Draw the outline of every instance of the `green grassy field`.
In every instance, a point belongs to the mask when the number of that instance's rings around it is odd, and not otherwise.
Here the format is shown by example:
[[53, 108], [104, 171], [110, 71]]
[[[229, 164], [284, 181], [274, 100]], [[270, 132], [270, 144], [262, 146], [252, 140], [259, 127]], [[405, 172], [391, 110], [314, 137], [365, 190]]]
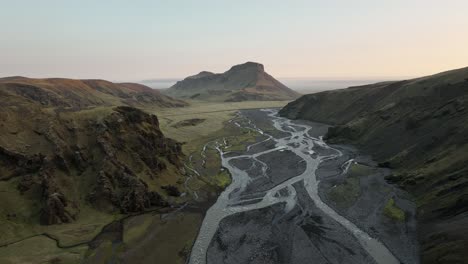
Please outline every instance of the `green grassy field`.
[[[212, 102], [190, 101], [190, 106], [181, 108], [145, 108], [144, 110], [150, 113], [156, 114], [159, 118], [161, 128], [167, 136], [182, 142], [187, 142], [185, 148], [189, 150], [193, 150], [193, 142], [203, 138], [210, 138], [224, 127], [224, 123], [233, 117], [233, 114], [240, 109], [250, 109], [267, 108], [282, 107], [288, 103], [287, 101], [256, 101], [234, 102]], [[207, 120], [197, 125], [176, 128], [171, 126], [181, 121], [196, 118]]]
[[67, 264], [80, 263], [88, 246], [84, 245], [68, 249], [61, 249], [56, 246], [56, 242], [46, 237], [34, 237], [1, 249], [0, 259], [0, 263], [7, 264], [15, 264], [19, 263], [23, 264], [36, 263], [49, 263], [56, 264], [54, 263]]

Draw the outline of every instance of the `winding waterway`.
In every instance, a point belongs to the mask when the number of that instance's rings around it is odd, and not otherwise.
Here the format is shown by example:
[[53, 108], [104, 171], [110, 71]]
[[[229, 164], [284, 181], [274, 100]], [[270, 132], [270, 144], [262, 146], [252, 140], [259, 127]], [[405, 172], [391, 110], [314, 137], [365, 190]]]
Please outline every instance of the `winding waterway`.
[[[316, 175], [316, 171], [320, 163], [326, 160], [334, 159], [343, 155], [340, 151], [329, 146], [320, 138], [311, 137], [309, 131], [314, 128], [306, 124], [293, 123], [291, 120], [277, 116], [277, 110], [265, 109], [273, 124], [274, 128], [287, 136], [276, 138], [256, 126], [251, 121], [243, 125], [235, 121], [236, 126], [252, 129], [267, 138], [262, 141], [248, 146], [246, 152], [240, 155], [234, 155], [225, 151], [226, 141], [217, 142], [215, 147], [219, 151], [222, 161], [222, 166], [230, 171], [232, 178], [232, 183], [221, 193], [216, 202], [207, 212], [192, 250], [189, 263], [196, 264], [205, 264], [207, 260], [207, 252], [211, 242], [222, 220], [227, 217], [234, 214], [268, 207], [280, 203], [284, 203], [284, 213], [286, 214], [296, 206], [297, 200], [297, 192], [293, 185], [299, 183], [303, 184], [314, 205], [326, 215], [338, 223], [353, 235], [362, 247], [376, 263], [383, 264], [401, 263], [389, 250], [385, 245], [359, 228], [353, 223], [338, 213], [322, 201], [318, 193], [319, 180]], [[241, 195], [252, 180], [252, 176], [248, 172], [233, 165], [234, 160], [250, 159], [252, 163], [260, 165], [262, 177], [267, 177], [265, 172], [268, 168], [267, 162], [261, 161], [259, 157], [278, 151], [289, 151], [297, 155], [306, 166], [303, 172], [276, 185], [261, 193], [261, 197], [247, 198]], [[268, 141], [274, 142], [273, 147], [252, 153], [253, 147]], [[314, 146], [329, 150], [324, 154], [316, 153], [312, 150]], [[352, 161], [350, 160], [342, 164], [343, 172], [348, 169]]]

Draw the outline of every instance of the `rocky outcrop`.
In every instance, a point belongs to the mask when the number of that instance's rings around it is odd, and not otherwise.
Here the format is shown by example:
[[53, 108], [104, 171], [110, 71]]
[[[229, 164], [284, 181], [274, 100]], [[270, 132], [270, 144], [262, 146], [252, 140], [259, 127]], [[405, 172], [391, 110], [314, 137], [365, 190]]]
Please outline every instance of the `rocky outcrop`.
[[[176, 166], [181, 166], [179, 158], [182, 154], [181, 144], [171, 139], [165, 137], [159, 128], [159, 121], [155, 115], [149, 115], [138, 109], [129, 107], [122, 106], [115, 108], [115, 112], [107, 117], [101, 125], [104, 125], [99, 130], [98, 141], [103, 150], [110, 156], [114, 156], [116, 151], [128, 150], [137, 154], [138, 158], [145, 163], [146, 166], [156, 173], [166, 168], [164, 160]], [[131, 141], [131, 145], [121, 143]]]
[[156, 116], [147, 114], [140, 110], [124, 106], [115, 108], [115, 112], [104, 119], [102, 123], [96, 123], [98, 133], [97, 140], [98, 145], [105, 155], [104, 162], [105, 171], [100, 171], [97, 185], [90, 197], [92, 201], [98, 201], [102, 204], [102, 199], [106, 199], [111, 204], [119, 208], [123, 212], [137, 212], [153, 206], [167, 205], [163, 198], [154, 191], [150, 191], [147, 184], [137, 176], [140, 171], [127, 165], [120, 157], [125, 153], [130, 159], [143, 164], [151, 178], [157, 178], [159, 173], [166, 169], [168, 165], [177, 167], [181, 166], [180, 158], [182, 154], [181, 144], [165, 137], [159, 129], [159, 122]]
[[163, 188], [167, 193], [168, 195], [173, 196], [180, 196], [181, 194], [177, 187], [172, 185], [168, 185], [166, 186], [162, 186], [162, 190]]
[[193, 119], [189, 119], [183, 120], [178, 122], [171, 126], [178, 128], [190, 126], [195, 126], [204, 122], [207, 119], [194, 118]]
[[45, 156], [40, 153], [29, 156], [27, 155], [14, 152], [0, 146], [0, 180], [7, 180], [14, 177], [31, 173], [37, 172], [42, 167], [45, 162]]
[[94, 189], [89, 196], [89, 201], [94, 204], [99, 208], [104, 209], [108, 209], [108, 206], [119, 208], [122, 213], [136, 212], [140, 212], [153, 206], [167, 206], [168, 204], [160, 194], [154, 191], [149, 191], [147, 184], [135, 175], [125, 172], [115, 171], [110, 174], [100, 170], [97, 183]]
[[44, 206], [41, 210], [40, 219], [40, 223], [44, 225], [60, 224], [65, 223], [69, 223], [75, 220], [75, 215], [69, 211], [69, 202], [56, 183], [52, 177], [54, 177], [46, 173], [42, 173], [42, 181], [41, 185], [42, 189], [42, 194]]
[[[29, 137], [26, 147], [18, 145], [8, 148], [9, 141], [0, 141], [0, 180], [7, 181], [13, 180], [17, 182], [17, 191], [26, 199], [35, 199], [41, 206], [38, 212], [40, 223], [46, 225], [70, 223], [80, 217], [80, 207], [85, 203], [102, 211], [127, 213], [140, 212], [155, 206], [168, 206], [160, 178], [163, 173], [177, 173], [182, 166], [181, 158], [182, 154], [181, 144], [164, 136], [159, 127], [158, 118], [133, 107], [125, 106], [118, 106], [107, 112], [97, 115], [84, 115], [80, 112], [70, 111], [54, 115], [33, 110], [30, 117], [27, 112], [22, 113], [24, 123], [17, 123], [13, 125], [23, 127], [22, 132], [35, 137]], [[37, 120], [33, 125], [26, 120]], [[15, 137], [16, 135], [4, 134], [5, 137]], [[174, 174], [174, 183], [180, 175]], [[21, 113], [11, 112], [10, 116]], [[43, 123], [38, 120], [47, 120]]]
[[102, 123], [96, 124], [98, 133], [97, 143], [105, 156], [103, 162], [105, 170], [99, 171], [98, 181], [90, 197], [90, 201], [96, 201], [97, 205], [105, 202], [119, 208], [123, 213], [141, 211], [152, 206], [162, 206], [167, 205], [161, 195], [149, 189], [147, 184], [137, 176], [139, 171], [129, 166], [122, 160], [118, 158], [122, 153], [131, 154], [130, 159], [144, 164], [151, 178], [157, 178], [159, 173], [166, 169], [168, 165], [178, 167], [182, 165], [180, 159], [182, 155], [181, 144], [165, 137], [159, 129], [159, 123], [156, 116], [147, 114], [140, 110], [124, 106], [115, 108], [115, 112], [104, 119]]

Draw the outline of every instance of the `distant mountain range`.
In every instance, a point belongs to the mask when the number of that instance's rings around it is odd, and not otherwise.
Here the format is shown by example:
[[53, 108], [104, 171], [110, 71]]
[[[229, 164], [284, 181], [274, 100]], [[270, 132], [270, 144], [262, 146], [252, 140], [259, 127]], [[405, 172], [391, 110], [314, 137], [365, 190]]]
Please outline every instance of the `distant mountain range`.
[[179, 98], [215, 101], [225, 101], [229, 102], [253, 100], [289, 100], [296, 99], [300, 94], [290, 89], [281, 83], [264, 71], [264, 65], [253, 62], [246, 63], [234, 66], [229, 70], [223, 73], [215, 73], [204, 71], [180, 81], [168, 89], [164, 91], [165, 94]]
[[0, 96], [8, 96], [12, 100], [14, 99], [27, 102], [36, 102], [43, 106], [76, 108], [96, 106], [124, 105], [137, 106], [148, 104], [155, 106], [166, 107], [176, 107], [188, 105], [183, 101], [169, 97], [156, 90], [141, 84], [133, 83], [114, 83], [103, 80], [80, 80], [59, 78], [37, 79], [22, 77], [8, 77], [6, 78], [0, 78]]
[[327, 140], [332, 143], [350, 143], [356, 145], [363, 151], [371, 154], [381, 165], [394, 169], [394, 174], [386, 179], [399, 185], [412, 194], [418, 207], [419, 233], [422, 255], [422, 263], [465, 263], [468, 257], [468, 165], [468, 67], [416, 79], [379, 83], [305, 95], [295, 101], [290, 103], [280, 111], [280, 115], [294, 119], [304, 119], [336, 125], [328, 131]]
[[[384, 81], [405, 79], [407, 78], [397, 78], [393, 77], [376, 77], [372, 78], [368, 77], [354, 78], [356, 77], [338, 78], [326, 78], [308, 77], [278, 78], [279, 81], [293, 90], [301, 94], [315, 93], [318, 92], [346, 87], [370, 84]], [[160, 79], [149, 79], [140, 81], [138, 82], [144, 85], [156, 89], [166, 89], [172, 86], [181, 79], [163, 78]]]

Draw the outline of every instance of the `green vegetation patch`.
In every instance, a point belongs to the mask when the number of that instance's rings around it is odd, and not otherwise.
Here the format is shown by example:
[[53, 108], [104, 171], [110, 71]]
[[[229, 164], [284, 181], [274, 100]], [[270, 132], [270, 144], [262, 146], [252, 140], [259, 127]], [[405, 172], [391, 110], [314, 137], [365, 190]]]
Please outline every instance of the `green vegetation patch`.
[[255, 143], [256, 139], [259, 134], [256, 132], [249, 129], [242, 129], [241, 134], [237, 136], [228, 138], [227, 141], [229, 147], [224, 150], [227, 151], [244, 151], [247, 145], [254, 143]]
[[356, 177], [367, 176], [372, 174], [376, 172], [376, 169], [372, 167], [365, 165], [357, 163], [353, 163], [350, 167], [348, 173], [348, 177]]
[[153, 220], [154, 216], [150, 214], [146, 214], [144, 215], [131, 218], [126, 221], [125, 221], [123, 237], [123, 242], [127, 244], [130, 244], [134, 242], [143, 237], [147, 232], [153, 222]]
[[394, 220], [402, 222], [405, 221], [405, 212], [398, 207], [397, 207], [393, 198], [390, 198], [384, 208], [384, 215]]
[[224, 169], [214, 177], [214, 181], [217, 186], [223, 189], [227, 187], [231, 182], [231, 177], [227, 170], [225, 169]]
[[76, 247], [68, 249], [61, 249], [57, 247], [55, 241], [44, 236], [37, 236], [8, 246], [0, 248], [0, 263], [10, 264], [17, 263], [59, 263], [64, 264], [79, 263], [83, 257], [87, 249], [86, 245]]
[[335, 203], [337, 207], [344, 208], [348, 208], [354, 204], [359, 197], [361, 192], [360, 183], [359, 179], [354, 177], [348, 177], [343, 184], [337, 185], [331, 188], [328, 194], [329, 199]]
[[60, 245], [67, 246], [88, 241], [95, 237], [101, 230], [103, 226], [121, 217], [119, 214], [109, 214], [95, 209], [81, 201], [80, 212], [75, 221], [71, 223], [58, 225], [40, 225], [38, 219], [41, 206], [40, 202], [27, 194], [21, 195], [16, 189], [19, 178], [11, 179], [13, 180], [0, 182], [0, 198], [3, 202], [0, 212], [0, 244], [9, 243], [23, 239], [37, 234], [46, 233], [56, 238], [60, 241]]
[[[285, 101], [255, 101], [233, 102], [206, 102], [187, 100], [190, 104], [189, 106], [177, 108], [144, 108], [149, 113], [156, 114], [160, 121], [161, 129], [166, 136], [182, 142], [187, 142], [184, 146], [184, 153], [188, 154], [199, 149], [199, 145], [227, 134], [231, 134], [230, 131], [227, 131], [225, 122], [232, 118], [237, 111], [243, 109], [252, 109], [278, 107], [282, 107], [288, 103]], [[175, 123], [189, 119], [203, 119], [205, 120], [201, 123], [183, 127], [173, 127]]]
[[[199, 228], [203, 219], [203, 215], [199, 213], [194, 213], [185, 212], [170, 215], [163, 219], [160, 215], [147, 214], [136, 217], [135, 221], [126, 220], [124, 231], [124, 240], [125, 246], [119, 254], [123, 263], [129, 263], [135, 260], [142, 264], [151, 263], [169, 263], [182, 264], [186, 263], [187, 253], [196, 237]], [[135, 228], [140, 224], [146, 226], [142, 228]]]
[[335, 203], [337, 207], [342, 208], [348, 208], [354, 204], [360, 196], [361, 192], [360, 181], [359, 177], [367, 176], [375, 173], [375, 168], [362, 164], [357, 163], [353, 163], [350, 167], [347, 173], [346, 178], [344, 182], [333, 187], [329, 190], [328, 195], [329, 199]]

